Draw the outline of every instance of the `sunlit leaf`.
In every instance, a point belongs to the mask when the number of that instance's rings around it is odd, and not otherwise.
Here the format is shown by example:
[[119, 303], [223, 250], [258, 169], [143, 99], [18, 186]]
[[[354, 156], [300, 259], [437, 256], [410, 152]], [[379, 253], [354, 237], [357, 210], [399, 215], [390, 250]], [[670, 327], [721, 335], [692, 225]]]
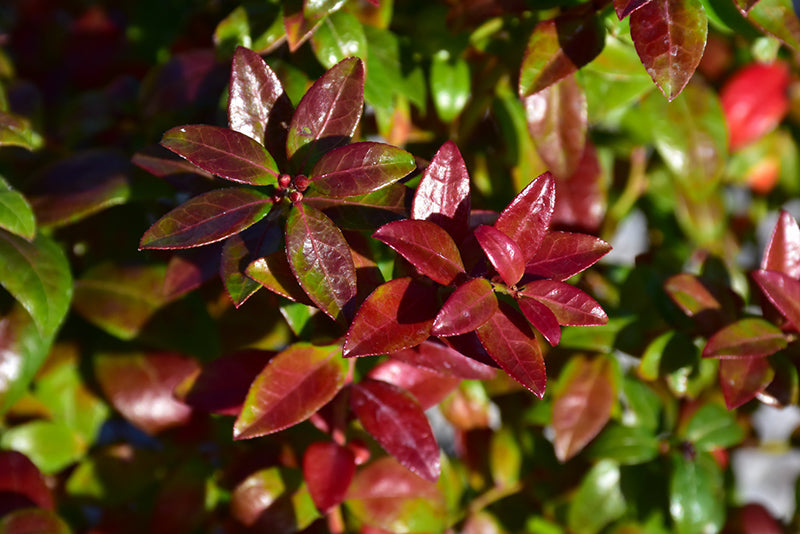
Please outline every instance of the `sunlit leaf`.
[[407, 216], [411, 189], [401, 184], [392, 184], [374, 192], [350, 197], [337, 198], [325, 196], [315, 196], [314, 188], [310, 189], [304, 197], [303, 203], [316, 207], [321, 210], [333, 220], [343, 229], [354, 230], [372, 230], [389, 222], [401, 219]]
[[351, 450], [341, 445], [331, 442], [316, 442], [307, 447], [303, 457], [303, 474], [310, 493], [318, 510], [324, 513], [343, 501], [355, 473], [356, 465], [354, 456]]
[[483, 278], [475, 278], [459, 286], [447, 299], [435, 319], [431, 333], [437, 336], [453, 336], [463, 334], [474, 330], [483, 324], [494, 314], [498, 307], [491, 283]]
[[527, 263], [538, 251], [547, 233], [554, 208], [555, 200], [555, 180], [548, 171], [533, 180], [520, 194], [519, 193], [501, 213], [494, 226], [513, 240], [520, 248]]
[[475, 237], [486, 255], [505, 283], [509, 285], [514, 285], [521, 279], [525, 269], [525, 259], [519, 245], [503, 232], [491, 226], [481, 225], [474, 230]]
[[567, 521], [571, 531], [577, 534], [595, 534], [599, 532], [609, 523], [622, 516], [625, 512], [627, 505], [621, 486], [621, 474], [619, 466], [615, 462], [608, 460], [602, 460], [589, 469], [581, 482], [576, 494], [570, 499], [568, 517]]
[[778, 327], [762, 319], [756, 318], [746, 318], [731, 324], [718, 331], [708, 341], [703, 350], [703, 357], [728, 358], [760, 358], [768, 356], [786, 347], [788, 343], [785, 336]]
[[734, 409], [753, 399], [769, 385], [774, 376], [774, 372], [766, 358], [750, 358], [744, 359], [738, 358], [736, 359], [727, 359], [719, 361], [719, 383], [728, 409]]
[[395, 352], [391, 354], [392, 358], [452, 376], [465, 379], [482, 380], [492, 379], [495, 375], [495, 369], [474, 360], [449, 347], [433, 341], [424, 341], [416, 347]]
[[297, 281], [289, 264], [284, 250], [280, 250], [258, 259], [251, 263], [245, 270], [247, 276], [258, 282], [271, 291], [290, 300], [306, 304], [312, 304], [312, 302]]
[[30, 205], [23, 195], [14, 189], [0, 176], [0, 228], [31, 241], [36, 234], [36, 222], [33, 211]]
[[313, 188], [325, 195], [333, 197], [346, 197], [366, 194], [385, 187], [409, 174], [415, 167], [414, 157], [404, 150], [381, 143], [369, 142], [360, 142], [336, 148], [323, 155], [316, 164], [309, 175]]
[[800, 23], [793, 3], [789, 0], [736, 0], [739, 9], [749, 20], [766, 32], [776, 37], [794, 51], [800, 50]]
[[719, 532], [725, 521], [725, 495], [722, 473], [712, 457], [707, 452], [700, 452], [692, 460], [678, 454], [672, 454], [673, 471], [670, 482], [669, 510], [673, 520], [676, 534], [692, 534], [700, 532]]
[[792, 278], [796, 279], [800, 278], [800, 228], [794, 218], [787, 212], [782, 210], [768, 243], [765, 249], [761, 264], [761, 269], [765, 270], [782, 272]]
[[244, 46], [259, 53], [267, 53], [284, 42], [285, 32], [282, 11], [279, 5], [267, 3], [247, 3], [237, 7], [218, 23], [214, 31], [213, 38], [219, 52], [225, 57], [229, 57], [235, 54], [235, 49], [239, 46]]
[[279, 532], [289, 534], [304, 530], [320, 516], [315, 506], [307, 487], [302, 482], [301, 474], [297, 470], [273, 467], [256, 471], [245, 478], [232, 491], [230, 501], [230, 514], [239, 523], [249, 529], [266, 532]]
[[87, 442], [73, 432], [63, 421], [49, 421], [40, 419], [24, 423], [5, 430], [0, 439], [0, 448], [20, 451], [30, 458], [45, 475], [53, 475], [79, 460], [87, 451]]
[[544, 236], [539, 247], [529, 260], [526, 266], [526, 274], [550, 278], [556, 280], [565, 280], [591, 266], [611, 250], [611, 246], [603, 240], [590, 235], [565, 232], [549, 232]]
[[649, 2], [651, 0], [614, 0], [614, 7], [619, 19], [622, 20], [625, 18], [637, 9]]
[[42, 146], [44, 140], [38, 133], [34, 131], [28, 119], [5, 111], [0, 111], [0, 146], [15, 146], [24, 148], [31, 151], [36, 150]]
[[408, 391], [417, 401], [424, 411], [438, 404], [451, 392], [456, 388], [461, 379], [448, 375], [443, 374], [425, 367], [421, 367], [392, 358], [379, 364], [370, 370], [367, 376], [372, 379], [389, 383]]
[[236, 307], [240, 306], [263, 285], [245, 274], [247, 268], [253, 261], [278, 251], [282, 243], [280, 227], [273, 224], [252, 226], [245, 231], [227, 238], [222, 248], [219, 273], [228, 294]]
[[554, 314], [561, 325], [599, 325], [608, 323], [608, 318], [601, 306], [584, 292], [568, 284], [552, 280], [537, 280], [527, 284], [520, 292], [524, 296], [537, 300], [549, 308]]
[[348, 57], [359, 57], [366, 60], [367, 56], [367, 40], [361, 24], [353, 14], [347, 11], [340, 10], [324, 18], [312, 37], [311, 43], [317, 58], [325, 67], [331, 68], [337, 63]]
[[467, 104], [471, 91], [470, 64], [462, 58], [450, 57], [450, 54], [441, 52], [434, 55], [431, 61], [430, 74], [431, 95], [438, 115], [441, 120], [448, 123], [457, 118]]
[[800, 330], [800, 281], [790, 277], [782, 272], [761, 270], [757, 270], [751, 274], [754, 279], [769, 300], [793, 326], [796, 330]]
[[306, 17], [302, 9], [304, 1], [299, 0], [293, 0], [282, 5], [283, 9], [283, 19], [284, 31], [290, 52], [294, 52], [305, 42], [310, 38], [314, 31], [321, 23], [321, 19], [312, 20]]
[[536, 300], [520, 295], [517, 300], [520, 310], [533, 327], [540, 332], [551, 345], [555, 346], [559, 344], [561, 336], [561, 331], [558, 320], [554, 314], [547, 306]]

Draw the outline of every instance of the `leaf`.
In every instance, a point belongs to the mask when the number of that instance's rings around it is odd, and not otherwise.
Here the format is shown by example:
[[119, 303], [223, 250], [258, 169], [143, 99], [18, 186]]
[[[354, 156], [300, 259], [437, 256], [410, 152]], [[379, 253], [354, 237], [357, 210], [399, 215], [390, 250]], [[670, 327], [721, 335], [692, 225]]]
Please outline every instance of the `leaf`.
[[5, 534], [36, 534], [40, 533], [57, 534], [71, 534], [71, 529], [67, 523], [53, 511], [33, 508], [27, 508], [18, 510], [3, 516], [0, 522], [0, 533]]
[[0, 176], [0, 228], [25, 239], [29, 241], [33, 239], [36, 233], [36, 222], [32, 208], [24, 196], [19, 192], [14, 189]]
[[79, 460], [86, 452], [88, 447], [86, 442], [72, 431], [64, 422], [43, 420], [39, 419], [24, 423], [5, 430], [0, 439], [0, 447], [20, 451], [30, 458], [45, 475], [53, 475]]
[[664, 95], [671, 101], [683, 90], [697, 67], [705, 49], [708, 20], [700, 0], [651, 0], [634, 11], [630, 17], [631, 36], [638, 54], [651, 77]]
[[440, 373], [465, 379], [480, 380], [488, 380], [495, 376], [495, 369], [474, 360], [449, 347], [430, 340], [425, 340], [416, 347], [393, 352], [390, 358], [434, 370]]
[[0, 229], [0, 283], [30, 314], [43, 338], [50, 338], [60, 326], [68, 311], [73, 291], [70, 269], [66, 256], [62, 250], [55, 242], [40, 234], [31, 242]]
[[54, 501], [53, 496], [42, 474], [30, 459], [20, 452], [13, 450], [0, 451], [0, 494], [4, 495], [5, 502], [0, 508], [0, 515], [17, 508], [37, 507], [49, 510], [54, 510]]
[[304, 0], [303, 5], [303, 13], [306, 18], [310, 20], [316, 20], [332, 14], [339, 9], [345, 2], [345, 0]]
[[584, 292], [566, 283], [550, 280], [537, 280], [527, 284], [519, 293], [523, 296], [537, 300], [549, 308], [555, 315], [560, 325], [583, 326], [607, 324], [608, 318], [601, 306]]
[[404, 150], [383, 143], [367, 142], [359, 142], [336, 148], [323, 155], [316, 164], [309, 175], [313, 189], [324, 195], [334, 197], [346, 197], [366, 194], [383, 188], [406, 176], [416, 168], [413, 156]]
[[355, 458], [351, 450], [341, 445], [331, 442], [314, 442], [306, 448], [303, 458], [303, 475], [314, 503], [320, 512], [325, 513], [343, 501], [356, 470]]
[[800, 50], [800, 24], [793, 3], [788, 0], [737, 0], [739, 10], [750, 21], [767, 33], [776, 37], [794, 51]]
[[706, 451], [710, 452], [717, 448], [730, 448], [740, 443], [745, 437], [744, 431], [737, 421], [734, 413], [727, 410], [719, 404], [709, 403], [700, 407], [692, 416], [688, 422], [684, 434], [684, 439], [692, 443], [696, 450]]
[[235, 440], [248, 439], [265, 435], [293, 426], [307, 419], [331, 400], [344, 384], [348, 366], [341, 356], [338, 346], [317, 347], [307, 343], [295, 343], [274, 357], [252, 383], [242, 410], [234, 425], [233, 436]]
[[36, 132], [32, 128], [29, 120], [23, 117], [10, 113], [0, 111], [0, 146], [15, 146], [24, 148], [31, 151], [39, 149], [43, 144], [43, 138]]
[[140, 249], [177, 249], [201, 246], [220, 241], [242, 231], [265, 217], [273, 206], [271, 197], [253, 190], [241, 188], [225, 188], [213, 190], [190, 199], [166, 214], [150, 227], [142, 237], [139, 245]]
[[546, 380], [545, 364], [541, 350], [534, 334], [523, 317], [507, 304], [501, 302], [498, 309], [489, 320], [476, 330], [477, 335], [482, 345], [494, 361], [514, 379], [540, 398], [544, 395]]
[[416, 400], [424, 411], [438, 404], [457, 387], [461, 379], [446, 375], [424, 367], [419, 367], [393, 358], [382, 362], [371, 369], [367, 376], [372, 379], [392, 384], [410, 393]]
[[588, 127], [587, 101], [583, 91], [574, 76], [567, 76], [560, 81], [523, 99], [529, 132], [536, 145], [537, 152], [554, 176], [566, 179], [576, 171], [585, 147]]
[[174, 254], [168, 262], [162, 289], [162, 293], [167, 300], [173, 300], [195, 289], [219, 274], [220, 254], [220, 246], [210, 246], [190, 249]]
[[481, 225], [474, 230], [474, 234], [484, 252], [505, 283], [510, 286], [515, 285], [521, 279], [525, 269], [525, 259], [519, 245], [503, 232], [491, 226]]
[[298, 470], [273, 467], [256, 471], [248, 476], [236, 486], [231, 494], [230, 507], [232, 517], [246, 529], [264, 532], [277, 532], [289, 534], [304, 530], [320, 517], [306, 486], [302, 484], [302, 479]]
[[421, 407], [409, 393], [399, 387], [377, 380], [367, 379], [354, 384], [351, 390], [350, 405], [366, 431], [372, 435], [384, 449], [397, 459], [401, 464], [424, 479], [433, 482], [438, 479], [441, 471], [439, 448], [429, 423]]
[[286, 225], [286, 250], [288, 261], [297, 280], [310, 299], [327, 315], [336, 320], [341, 321], [352, 316], [355, 296], [357, 291], [355, 267], [350, 249], [341, 232], [328, 217], [315, 208], [302, 204], [292, 206]]
[[282, 242], [280, 229], [277, 225], [269, 224], [265, 225], [252, 226], [242, 233], [231, 236], [224, 243], [222, 248], [219, 273], [228, 294], [237, 308], [243, 304], [257, 290], [263, 286], [245, 274], [247, 267], [258, 258], [262, 258], [279, 250]]
[[408, 219], [389, 223], [379, 228], [372, 236], [388, 245], [412, 264], [422, 274], [443, 285], [450, 285], [459, 275], [464, 274], [464, 267], [456, 244], [447, 232], [433, 222], [418, 220]]
[[551, 345], [555, 346], [559, 344], [561, 336], [561, 330], [557, 319], [553, 312], [546, 306], [536, 300], [520, 296], [517, 300], [520, 310], [533, 327], [540, 332]]
[[363, 59], [367, 58], [367, 39], [360, 22], [354, 15], [346, 11], [340, 10], [324, 18], [312, 37], [311, 42], [315, 55], [321, 64], [330, 69], [337, 63], [348, 57], [359, 57]]
[[611, 250], [611, 246], [603, 240], [590, 235], [565, 232], [548, 232], [543, 239], [539, 247], [529, 260], [526, 266], [526, 275], [540, 276], [563, 281], [583, 271], [595, 263], [603, 256]]
[[230, 129], [206, 125], [187, 125], [173, 128], [166, 132], [161, 141], [161, 145], [181, 156], [204, 170], [227, 180], [253, 185], [268, 185], [277, 183], [278, 171], [277, 166], [273, 158], [260, 143], [246, 135]]
[[603, 49], [605, 32], [593, 9], [584, 9], [539, 22], [534, 29], [527, 44], [521, 67], [518, 90], [520, 97], [524, 98], [546, 88], [573, 73], [596, 57]]
[[556, 180], [556, 195], [557, 200], [551, 221], [551, 225], [556, 225], [582, 231], [593, 234], [599, 233], [608, 208], [606, 199], [607, 193], [605, 174], [598, 157], [597, 150], [592, 142], [587, 140], [583, 153], [578, 162], [576, 172], [565, 179]]
[[523, 254], [525, 261], [529, 262], [537, 252], [548, 230], [555, 203], [555, 180], [549, 172], [545, 172], [534, 180], [520, 193], [511, 202], [501, 213], [494, 226], [517, 243]]
[[439, 117], [445, 123], [451, 122], [459, 116], [465, 107], [470, 97], [471, 89], [470, 67], [468, 62], [462, 58], [454, 58], [446, 51], [441, 51], [432, 56], [430, 70], [430, 83], [434, 106]]
[[281, 6], [276, 4], [255, 4], [249, 3], [237, 7], [218, 23], [214, 31], [213, 37], [217, 50], [222, 57], [228, 57], [235, 54], [235, 49], [241, 45], [260, 53], [267, 53], [282, 44], [285, 39], [285, 30]]
[[619, 466], [615, 462], [608, 460], [602, 460], [589, 469], [582, 481], [575, 495], [570, 499], [567, 520], [570, 530], [578, 534], [596, 534], [608, 524], [624, 515], [627, 505], [621, 486], [621, 474]]
[[787, 212], [782, 209], [778, 220], [765, 249], [761, 264], [761, 270], [781, 272], [794, 279], [800, 278], [800, 228], [794, 218]]
[[174, 353], [155, 352], [137, 353], [128, 353], [101, 353], [95, 356], [94, 361], [95, 376], [105, 396], [118, 411], [134, 425], [148, 434], [153, 435], [169, 428], [186, 424], [190, 419], [192, 411], [190, 407], [174, 398], [173, 389], [189, 376], [199, 370], [199, 366], [193, 358]]
[[448, 298], [437, 315], [431, 331], [432, 335], [445, 337], [463, 334], [474, 330], [486, 322], [496, 312], [498, 305], [491, 283], [483, 278], [475, 278], [459, 286]]
[[594, 439], [586, 450], [586, 454], [593, 459], [607, 459], [625, 465], [638, 465], [651, 461], [659, 456], [659, 440], [651, 431], [640, 426], [625, 426], [611, 422], [605, 426], [602, 432]]
[[363, 356], [392, 353], [418, 345], [429, 337], [435, 315], [436, 303], [436, 295], [434, 289], [406, 277], [392, 280], [380, 286], [370, 294], [359, 309], [346, 335], [343, 353], [345, 357]]
[[410, 202], [410, 189], [402, 184], [392, 184], [372, 193], [350, 197], [336, 198], [324, 196], [314, 196], [314, 188], [306, 192], [303, 200], [304, 204], [313, 206], [323, 211], [343, 229], [354, 230], [370, 230], [392, 221], [405, 217], [408, 211], [407, 206]]
[[295, 302], [311, 304], [312, 302], [298, 283], [289, 264], [284, 250], [279, 250], [273, 253], [253, 261], [245, 270], [246, 275], [273, 292]]
[[692, 317], [698, 316], [702, 314], [708, 315], [710, 313], [720, 313], [722, 306], [717, 298], [700, 278], [688, 273], [683, 273], [669, 277], [664, 285], [665, 290], [669, 296], [681, 309], [687, 316]]
[[289, 52], [295, 52], [303, 43], [309, 39], [321, 22], [320, 20], [311, 20], [306, 17], [302, 10], [303, 1], [299, 0], [292, 0], [282, 5], [283, 11], [283, 17], [284, 31], [289, 47]]
[[760, 358], [768, 356], [786, 347], [788, 343], [785, 337], [779, 328], [762, 319], [754, 318], [746, 318], [729, 325], [720, 330], [709, 339], [703, 351], [703, 357], [726, 358]]
[[774, 372], [766, 358], [744, 358], [719, 360], [719, 383], [728, 409], [732, 410], [755, 398], [759, 393], [763, 392], [772, 381], [774, 376]]
[[578, 453], [601, 431], [608, 421], [616, 401], [617, 389], [613, 365], [608, 358], [600, 356], [590, 361], [584, 357], [579, 356], [571, 359], [561, 374], [554, 397], [552, 422], [555, 434], [554, 445], [556, 457], [562, 462], [566, 462]]
[[445, 229], [458, 244], [467, 236], [470, 207], [470, 180], [463, 158], [454, 142], [449, 141], [442, 145], [424, 171], [416, 190], [411, 210], [411, 219], [430, 221]]
[[359, 58], [347, 58], [333, 67], [314, 83], [301, 100], [292, 118], [287, 139], [287, 155], [295, 163], [294, 167], [298, 169], [310, 168], [323, 154], [338, 146], [348, 143], [354, 133], [360, 119], [363, 106], [364, 72], [363, 64]]
[[707, 452], [701, 452], [692, 460], [677, 454], [672, 455], [673, 470], [670, 482], [669, 508], [674, 524], [676, 534], [691, 534], [699, 532], [719, 532], [724, 523], [726, 514], [724, 496], [723, 476], [713, 458]]
[[651, 0], [614, 0], [614, 4], [615, 10], [618, 16], [619, 20], [622, 20], [628, 16], [637, 9], [648, 3]]
[[757, 270], [752, 273], [753, 278], [769, 300], [791, 324], [795, 330], [800, 330], [800, 282], [780, 272], [773, 271]]

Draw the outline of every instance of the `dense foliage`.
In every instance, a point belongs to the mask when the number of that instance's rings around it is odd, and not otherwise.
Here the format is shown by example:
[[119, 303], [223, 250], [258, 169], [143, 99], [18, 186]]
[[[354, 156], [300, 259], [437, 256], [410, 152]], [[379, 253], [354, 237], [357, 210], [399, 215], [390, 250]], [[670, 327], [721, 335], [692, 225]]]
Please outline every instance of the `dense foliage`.
[[[762, 408], [798, 405], [800, 352], [800, 169], [797, 150], [800, 24], [789, 0], [465, 0], [461, 1], [309, 0], [112, 2], [16, 0], [0, 10], [0, 532], [283, 532], [643, 533], [769, 533], [800, 528], [793, 489], [800, 469], [779, 463], [796, 452], [791, 432], [764, 432]], [[753, 466], [782, 473], [778, 497], [754, 497], [744, 482]]]

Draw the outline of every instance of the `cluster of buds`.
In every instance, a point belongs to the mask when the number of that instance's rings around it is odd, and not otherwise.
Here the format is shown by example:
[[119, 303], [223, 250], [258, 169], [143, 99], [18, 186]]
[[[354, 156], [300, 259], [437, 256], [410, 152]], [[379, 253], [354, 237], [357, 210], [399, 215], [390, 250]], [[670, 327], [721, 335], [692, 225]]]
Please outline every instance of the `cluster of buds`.
[[273, 199], [275, 203], [281, 202], [283, 198], [287, 198], [294, 204], [300, 202], [303, 197], [303, 192], [309, 187], [309, 180], [307, 176], [301, 174], [293, 177], [288, 174], [281, 174], [278, 179], [277, 191]]

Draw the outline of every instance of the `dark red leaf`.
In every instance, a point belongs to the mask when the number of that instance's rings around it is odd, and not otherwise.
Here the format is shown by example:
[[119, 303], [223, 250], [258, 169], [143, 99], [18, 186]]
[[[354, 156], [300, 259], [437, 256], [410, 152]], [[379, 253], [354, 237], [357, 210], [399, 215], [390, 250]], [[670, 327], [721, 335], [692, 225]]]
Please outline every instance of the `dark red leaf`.
[[290, 300], [306, 304], [313, 304], [297, 281], [289, 264], [284, 250], [280, 250], [258, 259], [251, 263], [245, 270], [245, 274], [271, 291]]
[[391, 222], [381, 227], [374, 233], [373, 237], [387, 244], [412, 264], [422, 274], [443, 285], [449, 285], [459, 275], [464, 273], [464, 267], [457, 246], [449, 234], [433, 222], [418, 220], [408, 219]]
[[324, 195], [335, 197], [346, 197], [366, 194], [385, 187], [408, 175], [416, 166], [413, 156], [404, 150], [386, 144], [373, 142], [359, 142], [336, 148], [323, 155], [316, 164], [309, 175], [314, 188]]
[[611, 250], [611, 246], [604, 241], [591, 235], [563, 232], [550, 232], [544, 237], [539, 248], [526, 265], [526, 274], [558, 280], [565, 280], [586, 269], [595, 263], [603, 256]]
[[522, 251], [515, 241], [499, 230], [490, 226], [480, 225], [474, 231], [475, 236], [486, 255], [505, 283], [510, 286], [514, 285], [521, 279], [525, 269], [525, 260]]
[[739, 358], [719, 360], [719, 383], [728, 409], [732, 410], [742, 405], [752, 399], [761, 392], [765, 390], [774, 377], [774, 372], [766, 358]]
[[762, 319], [756, 318], [746, 318], [731, 324], [714, 334], [708, 341], [703, 351], [703, 357], [726, 358], [761, 358], [771, 355], [787, 346], [787, 340], [779, 328]]
[[527, 264], [537, 252], [548, 230], [554, 208], [555, 196], [555, 180], [549, 172], [545, 172], [530, 183], [503, 211], [493, 226], [504, 233], [519, 245]]
[[332, 442], [315, 442], [307, 447], [303, 459], [303, 475], [314, 503], [319, 511], [325, 513], [329, 510], [343, 501], [356, 470], [355, 458], [352, 451], [346, 447]]
[[490, 367], [495, 368], [500, 368], [497, 362], [491, 357], [483, 346], [475, 331], [471, 331], [464, 334], [453, 336], [440, 338], [444, 343], [464, 356]]
[[535, 336], [528, 325], [527, 321], [515, 310], [508, 305], [501, 302], [499, 307], [493, 316], [476, 331], [481, 343], [492, 358], [513, 378], [540, 398], [544, 395], [546, 383], [546, 374], [545, 365], [542, 353]]
[[390, 359], [379, 364], [370, 370], [367, 376], [372, 379], [389, 383], [399, 387], [411, 393], [425, 411], [438, 404], [457, 387], [461, 379], [439, 373], [424, 367], [420, 367], [394, 359]]
[[486, 380], [493, 378], [496, 374], [495, 369], [474, 360], [449, 347], [428, 339], [416, 347], [395, 352], [390, 355], [393, 359], [434, 370], [438, 372], [463, 379]]
[[12, 450], [0, 451], [0, 516], [19, 508], [26, 508], [35, 506], [51, 510], [55, 508], [52, 494], [46, 483], [42, 474], [32, 462], [22, 453]]
[[0, 523], [0, 532], [11, 534], [70, 534], [72, 529], [57, 515], [52, 511], [33, 508], [26, 508], [11, 513], [3, 517]]
[[475, 278], [459, 286], [453, 294], [449, 297], [436, 316], [431, 333], [436, 336], [454, 336], [473, 331], [484, 323], [493, 315], [497, 308], [497, 300], [493, 291], [492, 285], [488, 280], [481, 278]]
[[622, 20], [636, 10], [651, 0], [614, 0], [614, 4], [615, 10], [618, 16], [619, 20]]
[[342, 321], [351, 316], [357, 290], [355, 267], [350, 249], [341, 232], [328, 217], [315, 208], [302, 204], [292, 206], [286, 225], [286, 254], [294, 275], [302, 288], [315, 304], [327, 315], [336, 320]]
[[638, 54], [648, 73], [664, 95], [671, 101], [681, 92], [695, 71], [703, 55], [706, 41], [708, 19], [699, 0], [651, 0], [632, 12], [630, 19], [631, 36]]
[[219, 273], [220, 255], [220, 245], [189, 249], [173, 255], [168, 263], [163, 284], [163, 294], [166, 299], [171, 300], [179, 297], [195, 289]]
[[604, 216], [607, 211], [604, 186], [603, 171], [598, 158], [596, 148], [591, 142], [587, 141], [584, 151], [577, 164], [577, 169], [573, 175], [556, 181], [556, 202], [551, 224], [591, 233], [597, 233], [600, 229]]
[[784, 531], [783, 525], [775, 518], [771, 514], [762, 504], [754, 503], [750, 503], [745, 505], [730, 516], [728, 525], [735, 527], [731, 530], [731, 534], [782, 534]]
[[524, 296], [537, 300], [549, 308], [557, 318], [559, 325], [586, 326], [607, 324], [608, 318], [601, 306], [584, 292], [566, 283], [550, 280], [538, 280], [529, 283], [519, 292]]
[[428, 220], [445, 229], [458, 244], [467, 236], [470, 207], [470, 180], [463, 158], [454, 142], [448, 141], [440, 148], [424, 171], [416, 190], [411, 210], [411, 219]]
[[191, 177], [207, 179], [213, 179], [213, 174], [202, 169], [173, 153], [160, 145], [150, 145], [133, 155], [131, 162], [142, 169], [156, 176], [167, 179], [172, 183], [178, 179], [184, 177]]
[[796, 220], [787, 212], [782, 210], [769, 242], [766, 247], [760, 269], [781, 272], [795, 279], [800, 279], [800, 229]]
[[429, 337], [436, 311], [436, 293], [434, 289], [406, 277], [392, 280], [378, 287], [364, 302], [359, 309], [347, 333], [344, 348], [344, 357], [387, 354], [415, 346]]
[[319, 347], [306, 343], [296, 343], [272, 358], [250, 387], [242, 410], [234, 425], [234, 439], [248, 439], [272, 433], [297, 424], [307, 419], [331, 400], [344, 385], [348, 364], [343, 360], [338, 346]]
[[350, 401], [351, 407], [366, 431], [372, 435], [384, 449], [397, 459], [404, 466], [424, 479], [435, 483], [440, 473], [440, 455], [439, 448], [429, 423], [421, 407], [409, 393], [398, 387], [378, 380], [366, 379], [352, 386]]
[[793, 326], [795, 330], [800, 330], [800, 281], [796, 280], [781, 272], [773, 271], [758, 270], [751, 274], [769, 300]]
[[561, 331], [558, 320], [552, 311], [542, 303], [536, 300], [520, 295], [517, 299], [520, 309], [531, 325], [539, 331], [552, 346], [556, 346], [560, 341], [561, 335]]
[[187, 125], [173, 128], [166, 132], [161, 141], [162, 145], [193, 163], [202, 169], [227, 180], [254, 185], [268, 185], [276, 183], [278, 172], [277, 165], [272, 157], [261, 144], [246, 135], [230, 129], [207, 125]]

